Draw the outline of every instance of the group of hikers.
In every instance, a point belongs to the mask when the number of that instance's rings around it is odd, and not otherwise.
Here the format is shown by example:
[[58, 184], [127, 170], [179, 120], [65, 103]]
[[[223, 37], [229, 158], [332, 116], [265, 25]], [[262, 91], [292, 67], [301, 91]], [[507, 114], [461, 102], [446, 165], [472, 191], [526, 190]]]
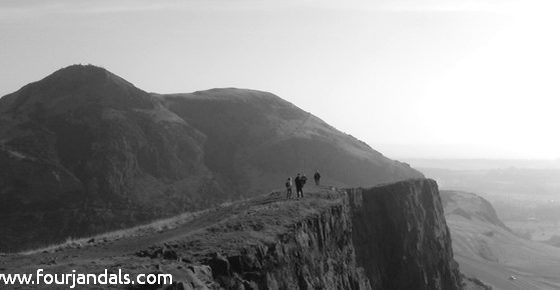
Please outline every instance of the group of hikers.
[[[292, 186], [295, 185], [296, 191], [296, 199], [303, 198], [303, 188], [307, 180], [307, 177], [303, 174], [298, 173], [296, 177], [294, 178], [293, 183], [291, 177], [288, 178], [285, 184], [287, 195], [287, 199], [292, 199]], [[321, 176], [319, 172], [320, 171], [316, 171], [314, 175], [314, 180], [316, 185], [319, 186], [320, 184], [320, 180]]]

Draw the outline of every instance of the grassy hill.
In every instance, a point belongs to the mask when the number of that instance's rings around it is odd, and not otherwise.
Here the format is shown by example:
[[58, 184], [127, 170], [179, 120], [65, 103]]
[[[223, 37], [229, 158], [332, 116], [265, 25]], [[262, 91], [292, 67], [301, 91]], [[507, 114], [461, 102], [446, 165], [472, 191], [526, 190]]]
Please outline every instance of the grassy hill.
[[10, 252], [35, 247], [136, 225], [183, 212], [205, 209], [220, 203], [248, 197], [282, 187], [286, 178], [300, 172], [311, 176], [317, 168], [326, 180], [335, 185], [364, 186], [422, 176], [419, 172], [402, 163], [388, 159], [362, 142], [337, 130], [311, 114], [270, 93], [237, 89], [217, 89], [189, 94], [161, 95], [145, 92], [127, 81], [100, 67], [75, 65], [60, 70], [0, 99], [0, 230], [4, 235], [0, 242], [0, 252]]

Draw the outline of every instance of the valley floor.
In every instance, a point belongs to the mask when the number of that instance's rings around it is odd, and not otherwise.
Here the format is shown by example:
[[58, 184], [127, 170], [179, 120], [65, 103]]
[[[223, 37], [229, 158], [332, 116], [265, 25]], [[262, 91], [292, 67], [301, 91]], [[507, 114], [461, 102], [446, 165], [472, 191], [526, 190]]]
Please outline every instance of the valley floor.
[[[497, 263], [486, 261], [482, 261], [468, 257], [456, 255], [455, 258], [459, 263], [461, 272], [470, 277], [475, 277], [482, 281], [486, 284], [493, 287], [492, 289], [497, 290], [501, 289], [506, 290], [531, 290], [554, 289], [560, 289], [560, 277], [550, 276], [555, 269], [535, 265], [535, 268], [529, 269], [518, 269]], [[513, 276], [515, 280], [509, 278]]]

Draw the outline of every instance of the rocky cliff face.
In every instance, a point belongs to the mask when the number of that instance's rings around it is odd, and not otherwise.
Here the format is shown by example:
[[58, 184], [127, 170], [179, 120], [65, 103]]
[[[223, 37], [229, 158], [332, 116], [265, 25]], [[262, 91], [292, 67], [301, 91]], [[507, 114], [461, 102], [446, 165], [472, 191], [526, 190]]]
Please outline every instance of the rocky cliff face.
[[0, 252], [11, 252], [59, 242], [69, 237], [80, 237], [148, 222], [154, 219], [211, 207], [222, 202], [249, 197], [281, 187], [286, 178], [300, 172], [310, 175], [315, 168], [321, 170], [327, 184], [338, 185], [364, 186], [422, 176], [419, 172], [402, 163], [388, 159], [360, 141], [335, 129], [316, 117], [270, 93], [236, 89], [222, 89], [179, 95], [158, 95], [145, 92], [123, 79], [99, 67], [75, 65], [65, 68], [0, 99], [0, 230], [3, 234], [0, 244]]
[[[211, 285], [228, 289], [426, 289], [438, 289], [447, 290], [460, 289], [461, 281], [457, 264], [453, 258], [450, 235], [445, 220], [437, 186], [434, 181], [421, 179], [401, 182], [369, 189], [353, 189], [338, 195], [332, 195], [327, 203], [303, 201], [304, 206], [315, 206], [319, 210], [299, 218], [275, 239], [249, 238], [243, 245], [232, 246], [230, 240], [221, 240], [218, 253], [209, 253], [195, 265], [191, 265], [192, 272], [182, 281], [176, 282], [185, 285]], [[182, 249], [189, 241], [181, 240], [171, 247]], [[177, 250], [177, 256], [192, 256], [188, 251]], [[196, 273], [207, 273], [204, 278], [193, 279]], [[167, 246], [154, 249], [161, 254]], [[269, 225], [264, 224], [261, 229], [266, 232]], [[206, 246], [202, 246], [203, 251], [212, 251]], [[279, 211], [273, 211], [271, 215], [277, 215]], [[321, 198], [329, 197], [323, 193]]]
[[358, 264], [364, 268], [374, 289], [459, 289], [460, 282], [458, 266], [453, 259], [450, 233], [445, 220], [441, 201], [436, 182], [432, 180], [412, 180], [373, 188], [353, 190], [349, 194], [353, 225], [352, 235]]
[[260, 242], [243, 246], [233, 252], [210, 256], [203, 260], [202, 264], [208, 265], [211, 270], [213, 283], [227, 289], [239, 289], [243, 287], [247, 289], [372, 289], [363, 269], [356, 263], [356, 254], [352, 239], [352, 220], [346, 204], [337, 204], [329, 207], [317, 214], [308, 217], [292, 225], [290, 231], [269, 242]]

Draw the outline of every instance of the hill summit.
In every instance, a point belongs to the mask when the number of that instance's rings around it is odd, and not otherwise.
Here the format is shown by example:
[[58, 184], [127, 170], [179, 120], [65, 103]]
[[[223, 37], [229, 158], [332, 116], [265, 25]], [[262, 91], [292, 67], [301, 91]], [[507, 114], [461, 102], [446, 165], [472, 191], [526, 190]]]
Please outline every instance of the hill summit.
[[0, 112], [8, 112], [28, 113], [39, 108], [50, 111], [59, 112], [87, 105], [97, 105], [121, 109], [132, 108], [149, 108], [153, 106], [151, 98], [148, 93], [144, 92], [125, 80], [102, 68], [90, 65], [73, 65], [59, 70], [39, 81], [27, 85], [18, 91], [0, 99]]
[[283, 186], [285, 179], [299, 172], [310, 175], [317, 169], [321, 171], [326, 184], [338, 186], [368, 186], [422, 176], [419, 172], [402, 163], [388, 159], [361, 141], [337, 130], [320, 119], [271, 93], [229, 88], [170, 95], [147, 93], [105, 69], [93, 66], [72, 65], [0, 98], [0, 227], [5, 236], [0, 242], [0, 252], [9, 252], [56, 242], [72, 237], [78, 237], [130, 226], [182, 212], [203, 209], [222, 202], [257, 195]]

